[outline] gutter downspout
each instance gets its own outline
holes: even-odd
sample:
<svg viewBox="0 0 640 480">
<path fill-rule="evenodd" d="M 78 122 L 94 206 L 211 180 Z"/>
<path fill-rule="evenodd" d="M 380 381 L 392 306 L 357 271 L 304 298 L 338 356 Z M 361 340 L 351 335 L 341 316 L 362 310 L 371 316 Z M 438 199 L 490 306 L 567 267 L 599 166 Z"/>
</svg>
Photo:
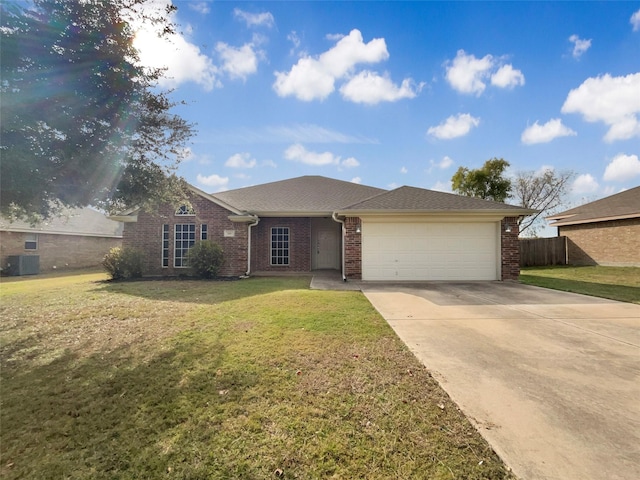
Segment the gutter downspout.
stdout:
<svg viewBox="0 0 640 480">
<path fill-rule="evenodd" d="M 341 271 L 343 282 L 347 282 L 347 278 L 345 272 L 345 235 L 346 229 L 344 220 L 337 219 L 337 213 L 335 210 L 332 214 L 332 219 L 337 222 L 341 224 Z"/>
<path fill-rule="evenodd" d="M 250 276 L 251 270 L 251 253 L 252 255 L 251 247 L 252 227 L 257 226 L 261 218 L 257 217 L 256 217 L 254 222 L 248 224 L 248 245 L 247 270 L 245 274 L 246 277 Z"/>
</svg>

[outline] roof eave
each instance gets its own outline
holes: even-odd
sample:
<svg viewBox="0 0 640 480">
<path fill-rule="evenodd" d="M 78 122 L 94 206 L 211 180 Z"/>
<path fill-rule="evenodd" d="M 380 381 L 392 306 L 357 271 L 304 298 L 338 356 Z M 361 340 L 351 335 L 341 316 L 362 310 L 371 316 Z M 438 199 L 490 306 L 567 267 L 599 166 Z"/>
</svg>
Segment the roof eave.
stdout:
<svg viewBox="0 0 640 480">
<path fill-rule="evenodd" d="M 569 220 L 564 221 L 561 219 L 556 221 L 549 224 L 551 227 L 564 226 L 576 225 L 592 223 L 596 223 L 608 221 L 623 220 L 627 219 L 640 218 L 640 213 L 632 213 L 634 214 L 612 216 L 608 217 L 599 217 L 584 219 L 577 220 L 573 221 Z M 551 217 L 547 217 L 547 220 L 555 220 Z"/>
<path fill-rule="evenodd" d="M 116 222 L 129 223 L 133 223 L 137 222 L 138 218 L 138 217 L 137 213 L 136 215 L 108 215 L 105 217 Z"/>
<path fill-rule="evenodd" d="M 453 210 L 416 210 L 394 209 L 368 209 L 360 210 L 354 209 L 352 210 L 339 210 L 335 213 L 341 216 L 365 216 L 369 215 L 382 216 L 388 215 L 401 216 L 423 216 L 427 215 L 438 216 L 465 215 L 470 215 L 512 217 L 531 215 L 538 212 L 536 210 L 526 209 L 467 209 L 463 210 L 459 209 Z"/>
<path fill-rule="evenodd" d="M 272 217 L 270 218 L 279 217 L 330 217 L 333 212 L 331 211 L 327 211 L 321 210 L 323 211 L 252 211 L 251 213 L 256 216 L 263 217 Z"/>
<path fill-rule="evenodd" d="M 242 211 L 228 203 L 220 199 L 197 188 L 192 185 L 188 184 L 188 187 L 191 191 L 229 211 L 237 215 L 242 215 L 246 213 Z"/>
</svg>

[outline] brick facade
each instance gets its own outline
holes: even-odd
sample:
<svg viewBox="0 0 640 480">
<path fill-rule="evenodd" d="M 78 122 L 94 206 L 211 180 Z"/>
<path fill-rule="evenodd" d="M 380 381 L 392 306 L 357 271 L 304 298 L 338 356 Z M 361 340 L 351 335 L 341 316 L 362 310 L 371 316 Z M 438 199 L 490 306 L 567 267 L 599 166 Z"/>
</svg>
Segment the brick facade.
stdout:
<svg viewBox="0 0 640 480">
<path fill-rule="evenodd" d="M 175 276 L 189 273 L 189 268 L 174 268 L 175 224 L 196 224 L 196 242 L 200 239 L 201 225 L 206 223 L 208 232 L 208 239 L 217 243 L 221 246 L 224 252 L 224 263 L 219 275 L 224 276 L 240 276 L 246 272 L 247 264 L 247 235 L 248 227 L 246 223 L 233 223 L 228 218 L 232 213 L 216 204 L 197 195 L 193 195 L 190 200 L 195 212 L 194 216 L 183 215 L 175 216 L 175 207 L 166 205 L 160 208 L 154 213 L 139 212 L 137 222 L 126 223 L 123 236 L 123 246 L 141 249 L 145 254 L 143 269 L 143 275 Z M 162 231 L 164 223 L 169 225 L 169 267 L 162 267 Z"/>
<path fill-rule="evenodd" d="M 640 218 L 627 219 L 575 225 L 563 226 L 558 226 L 558 234 L 567 237 L 567 256 L 569 265 L 595 265 L 622 266 L 640 266 Z"/>
<path fill-rule="evenodd" d="M 29 233 L 2 231 L 0 235 L 0 260 L 3 270 L 7 265 L 8 256 L 19 255 L 39 255 L 40 272 L 45 273 L 55 270 L 85 268 L 99 266 L 106 253 L 112 248 L 122 245 L 122 239 L 114 237 L 97 237 L 80 235 L 37 233 L 37 250 L 25 250 L 25 241 Z"/>
<path fill-rule="evenodd" d="M 252 249 L 251 268 L 252 272 L 286 273 L 311 271 L 311 217 L 266 217 L 260 219 L 259 225 L 252 227 Z M 272 227 L 288 227 L 290 236 L 289 254 L 290 262 L 288 266 L 271 265 L 271 231 Z"/>
<path fill-rule="evenodd" d="M 345 267 L 345 276 L 349 279 L 362 279 L 362 239 L 361 234 L 356 231 L 361 225 L 361 219 L 358 217 L 349 217 L 345 219 L 345 259 L 344 263 Z"/>
<path fill-rule="evenodd" d="M 520 272 L 520 255 L 519 250 L 520 246 L 518 237 L 519 233 L 518 217 L 505 217 L 501 223 L 501 280 L 518 280 Z M 510 226 L 511 232 L 505 230 Z"/>
</svg>

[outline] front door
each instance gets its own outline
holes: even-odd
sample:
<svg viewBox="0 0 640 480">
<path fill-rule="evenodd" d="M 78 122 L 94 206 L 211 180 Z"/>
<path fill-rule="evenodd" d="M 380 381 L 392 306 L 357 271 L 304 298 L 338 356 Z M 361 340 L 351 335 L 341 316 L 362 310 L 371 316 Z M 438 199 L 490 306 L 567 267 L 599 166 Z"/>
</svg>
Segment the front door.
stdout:
<svg viewBox="0 0 640 480">
<path fill-rule="evenodd" d="M 340 269 L 340 224 L 330 219 L 312 219 L 312 269 L 316 270 L 325 269 Z"/>
</svg>

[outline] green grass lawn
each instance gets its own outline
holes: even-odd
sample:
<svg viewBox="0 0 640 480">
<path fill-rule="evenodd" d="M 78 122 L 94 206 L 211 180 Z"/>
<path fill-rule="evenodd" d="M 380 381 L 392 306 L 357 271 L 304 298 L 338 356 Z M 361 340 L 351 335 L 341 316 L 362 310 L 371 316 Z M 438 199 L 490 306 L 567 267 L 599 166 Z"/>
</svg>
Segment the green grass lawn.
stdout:
<svg viewBox="0 0 640 480">
<path fill-rule="evenodd" d="M 640 267 L 609 267 L 601 266 L 567 267 L 533 267 L 522 269 L 519 281 L 526 284 L 601 297 L 627 302 L 640 303 Z"/>
<path fill-rule="evenodd" d="M 0 476 L 5 479 L 132 479 L 145 478 L 198 479 L 336 478 L 399 479 L 511 479 L 505 466 L 360 292 L 309 291 L 307 278 L 252 279 L 229 282 L 178 280 L 108 283 L 100 272 L 81 275 L 3 281 L 0 285 L 1 345 L 1 409 Z"/>
</svg>

